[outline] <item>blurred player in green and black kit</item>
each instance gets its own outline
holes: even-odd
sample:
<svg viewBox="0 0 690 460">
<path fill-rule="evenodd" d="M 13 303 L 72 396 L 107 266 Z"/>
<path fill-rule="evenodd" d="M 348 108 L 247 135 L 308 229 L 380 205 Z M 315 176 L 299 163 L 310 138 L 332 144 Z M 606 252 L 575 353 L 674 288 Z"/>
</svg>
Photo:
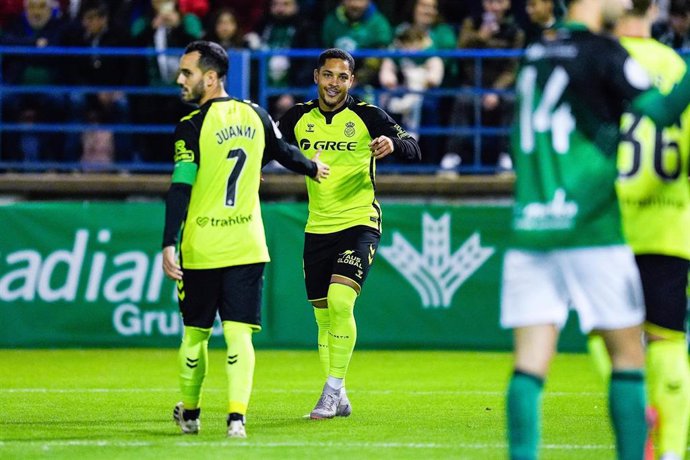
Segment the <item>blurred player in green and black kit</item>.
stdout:
<svg viewBox="0 0 690 460">
<path fill-rule="evenodd" d="M 644 370 L 645 358 L 641 337 L 645 311 L 640 277 L 631 248 L 625 244 L 616 190 L 617 155 L 621 117 L 626 109 L 649 116 L 657 126 L 668 126 L 678 119 L 690 100 L 690 77 L 686 74 L 677 86 L 665 96 L 651 86 L 649 75 L 616 40 L 599 34 L 605 21 L 617 20 L 623 12 L 622 0 L 570 0 L 565 24 L 526 49 L 516 84 L 517 102 L 512 146 L 516 176 L 512 243 L 504 258 L 501 315 L 502 327 L 514 329 L 514 371 L 507 390 L 507 413 L 510 457 L 514 459 L 536 459 L 538 454 L 542 387 L 555 351 L 559 333 L 571 308 L 577 311 L 582 332 L 599 334 L 604 338 L 612 363 L 609 390 L 609 411 L 616 439 L 618 459 L 643 459 L 646 435 Z"/>
<path fill-rule="evenodd" d="M 228 97 L 223 82 L 228 69 L 228 56 L 222 47 L 212 42 L 198 41 L 187 46 L 180 60 L 178 83 L 183 101 L 199 104 L 199 108 L 181 120 L 175 131 L 174 169 L 171 186 L 167 195 L 163 241 L 163 270 L 167 276 L 177 281 L 178 299 L 184 325 L 184 331 L 179 356 L 179 373 L 182 401 L 174 408 L 174 419 L 184 433 L 196 434 L 199 429 L 202 384 L 207 371 L 207 347 L 216 313 L 220 318 L 227 347 L 228 407 L 228 437 L 246 437 L 245 416 L 251 392 L 255 360 L 251 334 L 261 329 L 260 311 L 264 266 L 269 260 L 258 194 L 263 156 L 274 158 L 289 169 L 319 181 L 328 175 L 328 167 L 316 158 L 312 161 L 306 158 L 294 147 L 284 141 L 276 126 L 264 110 L 253 104 Z M 179 261 L 176 255 L 179 234 Z"/>
<path fill-rule="evenodd" d="M 686 291 L 690 256 L 690 182 L 688 176 L 688 165 L 690 161 L 690 110 L 686 110 L 672 126 L 659 130 L 649 118 L 626 112 L 621 121 L 622 138 L 618 151 L 619 176 L 617 186 L 623 221 L 624 236 L 634 252 L 642 283 L 646 312 L 644 329 L 647 342 L 646 355 L 647 389 L 651 418 L 654 423 L 653 444 L 649 444 L 648 457 L 655 450 L 660 460 L 679 460 L 685 457 L 690 419 L 690 368 L 686 343 L 687 299 Z M 651 25 L 656 15 L 656 7 L 651 0 L 632 0 L 632 7 L 616 24 L 615 33 L 631 56 L 644 67 L 662 93 L 668 93 L 686 72 L 686 63 L 673 49 L 651 38 Z M 605 374 L 610 365 L 601 336 L 592 336 L 588 343 L 599 369 Z"/>
<path fill-rule="evenodd" d="M 303 261 L 307 296 L 313 306 L 318 330 L 317 342 L 320 360 L 327 379 L 320 398 L 310 415 L 314 420 L 349 415 L 352 411 L 344 386 L 344 381 L 356 341 L 354 306 L 368 273 L 380 240 L 381 224 L 381 210 L 375 196 L 375 182 L 376 160 L 391 154 L 410 160 L 422 158 L 417 142 L 379 108 L 348 95 L 354 80 L 355 64 L 351 54 L 339 49 L 328 49 L 320 54 L 314 76 L 319 99 L 294 106 L 280 120 L 279 126 L 286 140 L 299 146 L 304 155 L 311 158 L 321 148 L 323 160 L 331 166 L 329 181 L 320 184 L 308 183 L 309 213 L 306 225 Z"/>
</svg>

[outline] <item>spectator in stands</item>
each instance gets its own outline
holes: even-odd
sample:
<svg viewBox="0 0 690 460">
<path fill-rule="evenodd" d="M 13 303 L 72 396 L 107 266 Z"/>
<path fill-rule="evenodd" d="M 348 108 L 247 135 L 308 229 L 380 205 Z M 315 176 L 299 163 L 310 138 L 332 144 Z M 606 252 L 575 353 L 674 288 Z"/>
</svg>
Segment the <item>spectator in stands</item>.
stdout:
<svg viewBox="0 0 690 460">
<path fill-rule="evenodd" d="M 170 84 L 175 82 L 178 66 L 179 57 L 165 52 L 170 48 L 177 48 L 184 47 L 190 42 L 200 38 L 204 32 L 200 19 L 192 13 L 183 14 L 179 11 L 176 0 L 151 0 L 151 8 L 147 14 L 139 18 L 132 24 L 131 33 L 134 38 L 134 45 L 145 47 L 154 47 L 159 53 L 155 59 L 155 64 L 148 66 L 148 84 Z"/>
<path fill-rule="evenodd" d="M 119 86 L 132 84 L 132 76 L 128 68 L 129 59 L 119 56 L 103 55 L 97 50 L 102 47 L 120 47 L 128 45 L 128 38 L 125 32 L 111 26 L 109 7 L 105 0 L 87 0 L 82 4 L 81 20 L 67 31 L 64 42 L 65 46 L 90 47 L 94 52 L 86 56 L 75 56 L 70 59 L 66 75 L 68 84 L 87 86 Z M 125 123 L 129 121 L 129 106 L 125 93 L 118 91 L 99 91 L 86 94 L 78 92 L 70 93 L 71 116 L 75 122 L 110 123 Z M 99 164 L 104 163 L 111 163 L 115 160 L 114 153 L 118 154 L 117 161 L 131 161 L 131 144 L 127 133 L 114 134 L 108 131 L 96 135 L 92 129 L 73 139 L 67 138 L 66 155 L 73 154 L 86 164 L 94 161 Z M 94 151 L 88 148 L 98 146 L 98 155 L 92 155 Z M 105 146 L 103 141 L 113 142 L 112 146 Z M 111 157 L 104 155 L 105 151 L 110 152 Z M 97 137 L 101 142 L 93 142 Z"/>
<path fill-rule="evenodd" d="M 457 35 L 453 27 L 444 20 L 444 16 L 440 13 L 438 0 L 412 0 L 408 5 L 407 9 L 408 13 L 408 19 L 396 27 L 396 34 L 400 33 L 404 29 L 411 26 L 416 26 L 427 30 L 432 41 L 434 49 L 445 50 L 455 49 L 457 42 Z"/>
<path fill-rule="evenodd" d="M 211 12 L 224 7 L 232 9 L 236 14 L 238 24 L 243 35 L 255 31 L 266 12 L 267 1 L 263 0 L 210 0 L 211 8 Z"/>
<path fill-rule="evenodd" d="M 370 49 L 385 48 L 391 44 L 393 37 L 392 27 L 388 19 L 379 12 L 375 4 L 369 0 L 342 0 L 341 4 L 325 18 L 322 29 L 322 45 L 326 48 L 337 48 L 352 52 L 359 49 Z M 380 60 L 370 58 L 363 60 L 363 66 L 356 70 L 356 82 L 366 85 L 377 81 L 378 71 Z"/>
<path fill-rule="evenodd" d="M 654 28 L 654 37 L 660 42 L 675 49 L 685 49 L 690 48 L 690 0 L 672 0 L 669 9 L 668 22 L 656 24 Z"/>
<path fill-rule="evenodd" d="M 525 30 L 525 43 L 528 44 L 540 39 L 544 31 L 553 28 L 556 23 L 556 18 L 554 0 L 526 0 L 526 11 L 529 18 L 529 23 Z"/>
<path fill-rule="evenodd" d="M 444 76 L 444 64 L 442 59 L 436 56 L 417 58 L 410 57 L 394 58 L 384 58 L 379 73 L 380 85 L 385 88 L 393 90 L 405 88 L 414 92 L 397 95 L 389 99 L 387 106 L 388 111 L 400 115 L 403 128 L 416 139 L 419 139 L 419 133 L 420 123 L 424 115 L 436 114 L 438 110 L 437 98 L 424 96 L 423 91 L 440 86 Z M 433 41 L 428 30 L 417 26 L 410 26 L 401 30 L 397 35 L 393 45 L 397 49 L 405 51 L 434 51 Z M 424 154 L 436 155 L 435 149 L 429 148 Z M 438 124 L 438 116 L 433 119 Z M 439 161 L 436 156 L 434 162 Z"/>
<path fill-rule="evenodd" d="M 293 49 L 314 48 L 318 42 L 318 34 L 314 25 L 300 11 L 300 6 L 297 0 L 271 0 L 269 13 L 259 26 L 256 32 L 251 34 L 254 38 L 249 41 L 253 48 L 267 50 Z M 271 57 L 268 61 L 268 83 L 273 87 L 303 86 L 304 82 L 312 79 L 313 65 L 313 58 L 291 58 L 278 54 Z M 274 119 L 279 119 L 296 101 L 292 94 L 288 93 L 269 99 L 269 110 Z"/>
<path fill-rule="evenodd" d="M 191 13 L 181 14 L 176 1 L 164 0 L 151 0 L 149 11 L 133 23 L 131 31 L 135 45 L 155 49 L 157 54 L 139 63 L 140 68 L 136 73 L 141 76 L 136 83 L 148 86 L 177 87 L 175 81 L 177 77 L 179 55 L 170 52 L 170 49 L 178 49 L 201 37 L 203 30 L 200 19 Z M 189 107 L 181 102 L 177 94 L 163 94 L 159 95 L 135 96 L 131 97 L 132 118 L 135 123 L 162 124 L 174 124 L 189 111 Z M 138 137 L 138 151 L 144 161 L 155 162 L 165 162 L 169 160 L 165 146 L 172 143 L 172 132 L 168 134 L 144 134 Z"/>
<path fill-rule="evenodd" d="M 517 62 L 517 58 L 484 58 L 481 64 L 481 81 L 476 81 L 475 59 L 464 59 L 460 61 L 461 83 L 466 91 L 457 96 L 451 117 L 451 126 L 466 127 L 479 122 L 486 127 L 507 127 L 511 119 L 514 101 L 510 95 L 498 93 L 507 90 L 514 84 Z M 497 49 L 506 50 L 523 48 L 524 42 L 524 32 L 517 26 L 509 12 L 511 0 L 482 0 L 483 14 L 470 16 L 462 24 L 458 44 L 458 48 L 479 49 Z M 476 150 L 478 145 L 469 146 L 464 142 L 468 138 L 461 136 L 454 136 L 449 140 L 448 152 L 459 155 L 462 163 L 473 163 L 477 166 L 477 159 L 485 166 L 497 166 L 500 153 L 507 151 L 507 140 L 502 136 L 483 136 L 480 150 Z M 477 89 L 488 90 L 483 95 L 477 95 Z M 509 157 L 502 155 L 502 161 L 509 162 Z M 478 110 L 481 118 L 477 120 L 474 115 Z M 452 155 L 446 159 L 452 164 Z"/>
<path fill-rule="evenodd" d="M 109 18 L 111 26 L 122 30 L 129 29 L 134 18 L 139 16 L 132 14 L 132 10 L 145 10 L 150 4 L 150 0 L 106 0 L 109 11 Z M 88 4 L 90 0 L 59 0 L 60 5 L 63 17 L 70 21 L 78 23 L 81 21 L 81 14 L 86 4 Z M 180 3 L 199 2 L 206 2 L 209 0 L 180 0 Z M 183 12 L 187 12 L 181 5 L 180 10 Z"/>
<path fill-rule="evenodd" d="M 236 14 L 231 8 L 224 7 L 213 11 L 209 16 L 209 20 L 204 39 L 210 41 L 220 44 L 226 51 L 232 49 L 242 49 L 248 47 L 248 43 L 238 24 Z"/>
<path fill-rule="evenodd" d="M 1 45 L 14 45 L 41 48 L 60 45 L 65 27 L 57 3 L 53 0 L 24 0 L 25 10 L 19 18 L 5 29 L 0 41 Z M 35 95 L 6 95 L 3 101 L 3 120 L 10 122 L 19 122 L 27 124 L 53 122 L 63 118 L 65 105 L 63 93 L 43 93 Z M 41 85 L 58 83 L 61 79 L 60 66 L 56 57 L 48 55 L 32 55 L 28 56 L 7 56 L 3 63 L 3 75 L 5 83 L 15 85 Z M 62 150 L 62 136 L 58 133 L 39 133 L 27 131 L 20 133 L 3 133 L 5 159 L 30 161 L 47 160 L 59 160 Z"/>
<path fill-rule="evenodd" d="M 456 48 L 458 38 L 454 27 L 445 21 L 439 0 L 411 0 L 406 7 L 407 14 L 406 20 L 396 27 L 396 37 L 406 28 L 414 26 L 427 30 L 432 40 L 433 49 L 440 50 L 452 50 Z M 425 95 L 422 107 L 422 126 L 441 126 L 447 124 L 447 117 L 442 117 L 442 114 L 450 113 L 454 99 L 450 97 L 442 97 Z M 438 164 L 442 155 L 441 145 L 445 145 L 446 141 L 440 136 L 421 136 L 420 145 L 423 152 L 422 162 L 432 164 Z M 453 87 L 457 86 L 458 68 L 456 59 L 443 59 L 444 76 L 442 86 Z"/>
</svg>

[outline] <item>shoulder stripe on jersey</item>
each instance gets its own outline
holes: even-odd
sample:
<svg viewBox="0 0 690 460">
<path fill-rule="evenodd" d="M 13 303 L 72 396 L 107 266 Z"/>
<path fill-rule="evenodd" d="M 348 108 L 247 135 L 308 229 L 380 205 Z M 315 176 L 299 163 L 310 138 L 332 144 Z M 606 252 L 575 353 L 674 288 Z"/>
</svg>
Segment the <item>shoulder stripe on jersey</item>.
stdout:
<svg viewBox="0 0 690 460">
<path fill-rule="evenodd" d="M 200 111 L 199 109 L 196 110 L 192 111 L 192 112 L 185 116 L 180 119 L 180 122 L 185 121 L 190 119 L 195 115 L 201 112 Z"/>
</svg>

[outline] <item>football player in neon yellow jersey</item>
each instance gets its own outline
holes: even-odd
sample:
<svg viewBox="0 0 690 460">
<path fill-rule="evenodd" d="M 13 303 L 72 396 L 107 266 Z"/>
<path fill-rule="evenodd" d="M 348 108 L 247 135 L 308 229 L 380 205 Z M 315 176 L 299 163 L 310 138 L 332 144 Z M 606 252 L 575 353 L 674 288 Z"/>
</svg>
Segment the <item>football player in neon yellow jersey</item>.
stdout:
<svg viewBox="0 0 690 460">
<path fill-rule="evenodd" d="M 317 340 L 320 360 L 327 379 L 320 398 L 310 415 L 314 420 L 349 415 L 352 409 L 343 384 L 356 341 L 354 306 L 374 259 L 380 238 L 382 212 L 375 195 L 376 160 L 392 154 L 406 159 L 419 159 L 421 155 L 417 142 L 381 109 L 349 95 L 349 90 L 354 81 L 355 62 L 351 55 L 345 51 L 333 48 L 321 53 L 313 79 L 317 85 L 318 99 L 295 105 L 280 119 L 280 128 L 287 141 L 299 146 L 309 159 L 321 148 L 323 158 L 331 168 L 329 180 L 317 186 L 308 181 L 309 214 L 306 226 L 303 263 L 308 301 L 312 303 L 318 329 Z"/>
<path fill-rule="evenodd" d="M 228 381 L 228 401 L 227 436 L 246 438 L 245 417 L 251 392 L 255 361 L 251 335 L 261 329 L 260 312 L 264 265 L 269 261 L 258 193 L 262 166 L 267 152 L 287 168 L 318 181 L 328 176 L 329 168 L 318 159 L 318 152 L 311 161 L 283 140 L 279 130 L 265 111 L 254 104 L 229 97 L 225 90 L 223 81 L 228 69 L 228 55 L 217 43 L 198 41 L 188 45 L 180 59 L 178 83 L 183 101 L 199 104 L 199 108 L 180 120 L 175 131 L 174 171 L 166 201 L 165 225 L 163 236 L 163 270 L 166 275 L 177 282 L 178 298 L 184 326 L 184 332 L 179 353 L 179 381 L 183 400 L 175 406 L 173 417 L 184 434 L 197 434 L 200 427 L 201 393 L 207 367 L 209 339 L 216 314 L 220 317 L 227 347 L 226 370 Z M 179 260 L 175 255 L 179 245 Z"/>
<path fill-rule="evenodd" d="M 688 362 L 686 335 L 688 270 L 690 263 L 690 182 L 688 176 L 690 157 L 690 110 L 686 110 L 674 125 L 658 129 L 648 117 L 630 113 L 624 114 L 621 124 L 622 137 L 618 152 L 619 175 L 617 189 L 622 214 L 624 236 L 634 252 L 642 282 L 646 314 L 644 327 L 647 344 L 646 352 L 647 388 L 651 419 L 656 422 L 652 435 L 658 458 L 665 460 L 685 458 L 690 411 L 690 366 Z M 632 8 L 616 23 L 615 32 L 624 47 L 637 62 L 645 68 L 662 93 L 668 93 L 686 72 L 686 62 L 672 49 L 651 38 L 651 25 L 657 10 L 652 0 L 632 0 Z M 595 335 L 589 339 L 589 346 L 598 368 L 606 375 L 609 365 L 601 337 Z"/>
</svg>

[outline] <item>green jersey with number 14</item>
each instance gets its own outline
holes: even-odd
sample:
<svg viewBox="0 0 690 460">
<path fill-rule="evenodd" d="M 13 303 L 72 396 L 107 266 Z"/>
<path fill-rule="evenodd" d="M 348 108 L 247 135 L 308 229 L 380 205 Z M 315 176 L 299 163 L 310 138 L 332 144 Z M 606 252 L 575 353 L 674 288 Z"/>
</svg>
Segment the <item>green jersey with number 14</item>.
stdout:
<svg viewBox="0 0 690 460">
<path fill-rule="evenodd" d="M 686 110 L 676 124 L 659 130 L 649 118 L 625 113 L 621 125 L 623 135 L 618 154 L 619 178 L 617 185 L 623 219 L 624 236 L 636 254 L 660 254 L 690 259 L 690 182 L 688 178 L 688 169 L 690 150 L 690 110 Z M 625 37 L 620 42 L 638 62 L 647 70 L 662 93 L 668 93 L 682 77 L 686 69 L 684 61 L 673 49 L 650 38 Z"/>
<path fill-rule="evenodd" d="M 515 202 L 513 215 L 514 247 L 539 250 L 618 244 L 623 243 L 620 213 L 614 184 L 617 176 L 616 163 L 620 118 L 628 103 L 651 85 L 646 73 L 629 55 L 619 43 L 609 38 L 594 34 L 581 25 L 569 23 L 544 40 L 527 47 L 517 80 L 517 104 L 512 137 L 512 148 L 516 173 Z"/>
</svg>

